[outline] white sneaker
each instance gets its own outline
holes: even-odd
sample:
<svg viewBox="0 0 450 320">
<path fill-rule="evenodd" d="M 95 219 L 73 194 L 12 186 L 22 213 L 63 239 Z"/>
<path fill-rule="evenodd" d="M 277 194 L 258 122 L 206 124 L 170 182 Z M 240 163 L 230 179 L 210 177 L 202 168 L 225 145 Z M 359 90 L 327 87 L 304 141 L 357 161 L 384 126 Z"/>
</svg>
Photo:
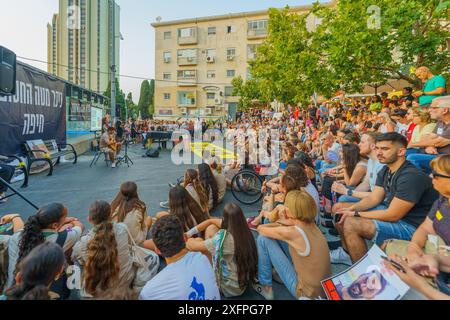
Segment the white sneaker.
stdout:
<svg viewBox="0 0 450 320">
<path fill-rule="evenodd" d="M 116 163 L 112 163 L 111 167 L 114 168 L 116 168 Z"/>
<path fill-rule="evenodd" d="M 330 257 L 331 263 L 336 264 L 342 264 L 350 266 L 354 265 L 353 264 L 350 257 L 344 250 L 342 247 L 338 247 L 340 248 L 334 250 L 330 252 Z"/>
</svg>

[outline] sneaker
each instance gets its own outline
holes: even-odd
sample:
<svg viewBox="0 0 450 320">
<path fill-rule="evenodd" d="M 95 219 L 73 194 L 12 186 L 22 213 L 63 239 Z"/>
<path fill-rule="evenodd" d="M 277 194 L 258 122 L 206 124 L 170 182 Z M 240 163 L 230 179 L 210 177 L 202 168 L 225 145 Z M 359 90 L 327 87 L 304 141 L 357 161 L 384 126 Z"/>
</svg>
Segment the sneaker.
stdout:
<svg viewBox="0 0 450 320">
<path fill-rule="evenodd" d="M 168 184 L 170 188 L 174 188 L 177 186 L 175 184 L 171 183 Z"/>
<path fill-rule="evenodd" d="M 350 266 L 353 264 L 349 255 L 345 251 L 342 247 L 338 247 L 340 248 L 334 250 L 330 252 L 330 259 L 332 264 L 342 264 Z"/>
<path fill-rule="evenodd" d="M 273 290 L 269 292 L 265 291 L 262 285 L 261 285 L 257 283 L 253 283 L 252 286 L 255 291 L 262 296 L 267 300 L 274 300 L 274 295 Z"/>
<path fill-rule="evenodd" d="M 112 163 L 111 168 L 116 168 L 116 163 Z"/>
<path fill-rule="evenodd" d="M 169 205 L 169 201 L 164 201 L 166 202 L 160 202 L 160 207 L 166 209 L 170 209 Z"/>
</svg>

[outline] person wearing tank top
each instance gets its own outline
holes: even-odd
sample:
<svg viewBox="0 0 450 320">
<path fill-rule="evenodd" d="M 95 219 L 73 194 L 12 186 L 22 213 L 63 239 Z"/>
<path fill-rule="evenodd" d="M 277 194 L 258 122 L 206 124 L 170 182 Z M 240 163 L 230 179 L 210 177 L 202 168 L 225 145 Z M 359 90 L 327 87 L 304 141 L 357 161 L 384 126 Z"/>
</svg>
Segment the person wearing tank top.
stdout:
<svg viewBox="0 0 450 320">
<path fill-rule="evenodd" d="M 316 204 L 313 198 L 304 190 L 294 190 L 287 194 L 284 206 L 278 206 L 276 211 L 278 216 L 276 223 L 258 226 L 259 237 L 257 241 L 258 255 L 258 276 L 259 284 L 254 284 L 254 289 L 265 298 L 269 300 L 274 299 L 272 284 L 273 277 L 272 270 L 274 268 L 284 284 L 292 295 L 298 299 L 303 297 L 314 299 L 326 296 L 321 286 L 321 281 L 331 276 L 331 266 L 328 245 L 326 239 L 314 222 L 317 211 Z"/>
</svg>

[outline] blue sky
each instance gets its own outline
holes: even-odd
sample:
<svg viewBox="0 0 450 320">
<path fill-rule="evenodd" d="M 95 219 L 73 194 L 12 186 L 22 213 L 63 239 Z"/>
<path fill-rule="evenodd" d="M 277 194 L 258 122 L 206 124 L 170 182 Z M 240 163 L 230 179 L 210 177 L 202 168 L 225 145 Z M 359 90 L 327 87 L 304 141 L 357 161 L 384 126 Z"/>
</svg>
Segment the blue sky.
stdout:
<svg viewBox="0 0 450 320">
<path fill-rule="evenodd" d="M 150 78 L 154 78 L 154 31 L 150 24 L 155 21 L 158 16 L 162 17 L 162 21 L 181 19 L 265 9 L 272 7 L 279 7 L 312 4 L 314 0 L 224 0 L 220 1 L 214 0 L 115 0 L 121 7 L 121 32 L 125 39 L 121 44 L 121 74 Z M 16 52 L 20 56 L 47 61 L 47 45 L 46 24 L 51 21 L 52 15 L 58 11 L 58 0 L 0 0 L 1 15 L 0 20 L 0 44 Z M 141 80 L 121 78 L 121 86 L 124 91 L 132 92 L 136 104 L 138 99 Z M 26 61 L 28 63 L 45 70 L 47 65 Z"/>
</svg>

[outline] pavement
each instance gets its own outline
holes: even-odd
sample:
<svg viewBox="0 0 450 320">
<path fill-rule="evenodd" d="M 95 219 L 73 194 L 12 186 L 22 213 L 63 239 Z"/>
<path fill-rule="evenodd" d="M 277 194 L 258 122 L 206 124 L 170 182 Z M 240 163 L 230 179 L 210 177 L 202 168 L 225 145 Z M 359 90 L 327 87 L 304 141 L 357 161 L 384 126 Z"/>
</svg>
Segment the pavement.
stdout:
<svg viewBox="0 0 450 320">
<path fill-rule="evenodd" d="M 140 198 L 146 203 L 148 214 L 154 216 L 163 209 L 159 207 L 159 202 L 168 200 L 169 182 L 176 182 L 177 178 L 182 177 L 187 168 L 195 168 L 195 165 L 174 165 L 171 160 L 171 152 L 163 149 L 159 158 L 143 158 L 144 151 L 140 144 L 129 147 L 129 155 L 134 164 L 129 168 L 123 165 L 114 169 L 107 166 L 101 157 L 96 166 L 89 168 L 93 156 L 92 152 L 79 157 L 78 163 L 74 165 L 69 162 L 55 166 L 53 176 L 49 177 L 44 173 L 31 176 L 28 188 L 20 189 L 23 195 L 39 207 L 55 202 L 62 203 L 68 208 L 70 216 L 80 219 L 85 226 L 89 228 L 87 217 L 90 204 L 96 200 L 112 201 L 119 190 L 120 185 L 127 181 L 133 181 L 137 183 Z M 11 213 L 20 213 L 25 220 L 36 211 L 21 198 L 14 196 L 5 204 L 0 204 L 0 216 Z M 294 299 L 283 285 L 274 282 L 274 291 L 276 300 L 290 300 Z M 240 204 L 247 218 L 256 215 L 261 206 L 261 202 L 251 206 Z M 224 202 L 211 214 L 220 217 L 225 204 L 229 202 L 237 202 L 233 197 L 231 192 L 227 192 Z M 263 300 L 253 289 L 249 288 L 244 295 L 235 300 Z M 333 275 L 342 271 L 347 267 L 340 265 L 332 265 Z M 338 240 L 327 235 L 330 241 Z"/>
</svg>

